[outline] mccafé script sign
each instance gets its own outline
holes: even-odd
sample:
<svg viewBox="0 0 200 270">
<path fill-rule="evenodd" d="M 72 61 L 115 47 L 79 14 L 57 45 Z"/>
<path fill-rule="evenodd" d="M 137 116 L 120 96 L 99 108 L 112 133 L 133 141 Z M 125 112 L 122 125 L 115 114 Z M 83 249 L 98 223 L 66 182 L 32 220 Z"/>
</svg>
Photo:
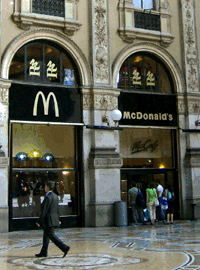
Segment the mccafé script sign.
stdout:
<svg viewBox="0 0 200 270">
<path fill-rule="evenodd" d="M 74 123 L 82 123 L 81 108 L 81 100 L 79 92 L 78 94 L 78 89 L 74 88 L 42 86 L 31 85 L 17 84 L 13 84 L 9 90 L 9 116 L 10 120 L 32 121 L 35 122 L 51 122 Z"/>
<path fill-rule="evenodd" d="M 119 109 L 122 113 L 122 118 L 119 123 L 121 125 L 154 126 L 165 126 L 172 127 L 177 126 L 177 119 L 176 100 L 176 96 L 168 95 L 144 94 L 133 93 L 121 92 L 119 99 Z"/>
</svg>

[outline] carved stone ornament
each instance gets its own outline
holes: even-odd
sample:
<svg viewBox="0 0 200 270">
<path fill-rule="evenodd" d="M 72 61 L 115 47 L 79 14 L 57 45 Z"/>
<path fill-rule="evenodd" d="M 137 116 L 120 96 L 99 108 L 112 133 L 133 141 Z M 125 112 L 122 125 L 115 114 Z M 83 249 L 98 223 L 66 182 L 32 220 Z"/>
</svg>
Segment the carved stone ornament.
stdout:
<svg viewBox="0 0 200 270">
<path fill-rule="evenodd" d="M 118 97 L 110 95 L 90 95 L 83 95 L 83 109 L 91 109 L 109 110 L 113 110 L 118 108 Z"/>
<path fill-rule="evenodd" d="M 189 97 L 188 100 L 188 113 L 194 115 L 200 115 L 200 98 L 196 97 Z"/>
<path fill-rule="evenodd" d="M 98 0 L 94 1 L 94 25 L 93 27 L 95 28 L 94 33 L 94 41 L 93 48 L 95 48 L 94 57 L 94 73 L 95 83 L 102 84 L 107 84 L 109 83 L 109 79 L 108 50 L 108 37 L 107 16 L 107 0 Z"/>
<path fill-rule="evenodd" d="M 182 0 L 182 5 L 183 27 L 184 38 L 185 58 L 186 81 L 187 90 L 188 92 L 199 91 L 199 83 L 198 85 L 199 79 L 198 67 L 197 50 L 197 43 L 195 31 L 194 7 L 194 3 L 193 0 Z"/>
<path fill-rule="evenodd" d="M 9 94 L 9 89 L 11 85 L 11 83 L 7 81 L 0 80 L 0 102 L 7 104 L 8 104 Z"/>
<path fill-rule="evenodd" d="M 4 168 L 8 166 L 9 166 L 9 158 L 4 157 L 0 157 L 0 168 Z"/>
<path fill-rule="evenodd" d="M 0 158 L 5 157 L 5 153 L 2 149 L 1 151 L 2 145 L 0 145 L 0 157 L 2 157 Z"/>
</svg>

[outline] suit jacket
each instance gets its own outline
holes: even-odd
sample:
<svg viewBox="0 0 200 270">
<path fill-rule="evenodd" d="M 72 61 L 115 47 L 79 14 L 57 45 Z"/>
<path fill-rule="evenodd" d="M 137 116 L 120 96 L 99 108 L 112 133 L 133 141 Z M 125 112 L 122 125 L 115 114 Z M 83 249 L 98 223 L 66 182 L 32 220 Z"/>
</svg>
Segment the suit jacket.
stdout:
<svg viewBox="0 0 200 270">
<path fill-rule="evenodd" d="M 58 196 L 54 193 L 51 190 L 51 192 L 47 194 L 41 205 L 41 213 L 39 217 L 38 224 L 40 224 L 40 226 L 47 227 L 55 227 L 59 226 L 59 211 L 58 200 Z"/>
</svg>

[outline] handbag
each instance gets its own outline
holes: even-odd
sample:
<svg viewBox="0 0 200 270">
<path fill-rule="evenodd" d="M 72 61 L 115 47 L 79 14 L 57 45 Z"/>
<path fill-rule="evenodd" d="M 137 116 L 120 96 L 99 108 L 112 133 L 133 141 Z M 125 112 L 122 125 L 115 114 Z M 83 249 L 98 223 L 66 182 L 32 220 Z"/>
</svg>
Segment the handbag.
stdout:
<svg viewBox="0 0 200 270">
<path fill-rule="evenodd" d="M 159 206 L 159 201 L 156 197 L 155 200 L 155 206 Z"/>
<path fill-rule="evenodd" d="M 156 207 L 159 206 L 159 200 L 158 200 L 156 192 L 155 193 L 155 202 L 154 203 Z"/>
</svg>

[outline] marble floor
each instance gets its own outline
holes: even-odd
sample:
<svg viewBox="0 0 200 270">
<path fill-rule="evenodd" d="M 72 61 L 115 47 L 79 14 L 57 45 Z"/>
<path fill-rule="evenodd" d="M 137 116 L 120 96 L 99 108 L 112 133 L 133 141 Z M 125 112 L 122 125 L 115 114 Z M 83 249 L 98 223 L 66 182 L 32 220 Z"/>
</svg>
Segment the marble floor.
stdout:
<svg viewBox="0 0 200 270">
<path fill-rule="evenodd" d="M 71 247 L 70 251 L 65 258 L 62 258 L 63 254 L 54 244 L 50 243 L 49 250 L 47 258 L 36 258 L 34 255 L 40 251 L 42 240 L 42 230 L 34 231 L 16 232 L 0 234 L 0 269 L 11 270 L 9 269 L 20 270 L 24 269 L 67 270 L 71 269 L 82 270 L 90 269 L 101 270 L 115 270 L 119 269 L 134 270 L 146 269 L 151 270 L 189 270 L 200 269 L 200 222 L 196 221 L 177 221 L 172 225 L 164 225 L 160 222 L 155 225 L 143 225 L 123 227 L 101 228 L 83 228 L 65 229 L 57 230 L 56 233 L 63 241 Z"/>
</svg>

